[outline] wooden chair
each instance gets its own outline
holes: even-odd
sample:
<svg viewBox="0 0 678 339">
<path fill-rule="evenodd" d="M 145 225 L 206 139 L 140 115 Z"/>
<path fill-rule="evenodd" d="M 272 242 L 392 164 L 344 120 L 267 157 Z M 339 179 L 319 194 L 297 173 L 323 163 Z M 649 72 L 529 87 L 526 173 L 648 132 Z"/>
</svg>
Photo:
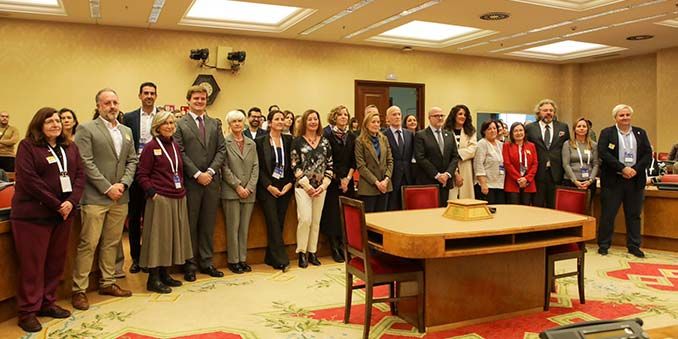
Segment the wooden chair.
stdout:
<svg viewBox="0 0 678 339">
<path fill-rule="evenodd" d="M 546 272 L 544 292 L 544 303 L 543 307 L 544 311 L 548 311 L 550 304 L 550 294 L 555 288 L 555 280 L 559 278 L 574 276 L 578 276 L 578 285 L 579 299 L 581 304 L 585 304 L 584 279 L 585 258 L 586 248 L 583 242 L 546 247 Z M 590 211 L 590 206 L 589 201 L 590 191 L 563 186 L 556 187 L 555 204 L 555 209 L 575 213 L 588 215 Z M 577 259 L 577 271 L 555 274 L 555 262 L 567 259 Z"/>
<path fill-rule="evenodd" d="M 344 250 L 346 261 L 346 291 L 344 323 L 348 323 L 350 316 L 353 290 L 365 288 L 365 313 L 363 337 L 368 339 L 370 328 L 372 304 L 376 302 L 390 302 L 392 315 L 397 315 L 397 301 L 407 298 L 417 298 L 417 328 L 420 333 L 425 332 L 424 319 L 424 274 L 421 262 L 404 258 L 398 257 L 375 251 L 369 247 L 363 202 L 345 197 L 340 197 L 341 222 L 345 243 Z M 418 295 L 401 297 L 395 283 L 416 281 L 418 290 Z M 389 298 L 373 298 L 373 287 L 379 285 L 389 285 Z M 363 284 L 353 285 L 353 276 L 363 280 Z"/>
<path fill-rule="evenodd" d="M 430 184 L 432 185 L 405 185 L 401 187 L 401 193 L 403 208 L 405 210 L 409 210 L 433 208 L 439 208 L 439 190 L 438 185 Z"/>
</svg>

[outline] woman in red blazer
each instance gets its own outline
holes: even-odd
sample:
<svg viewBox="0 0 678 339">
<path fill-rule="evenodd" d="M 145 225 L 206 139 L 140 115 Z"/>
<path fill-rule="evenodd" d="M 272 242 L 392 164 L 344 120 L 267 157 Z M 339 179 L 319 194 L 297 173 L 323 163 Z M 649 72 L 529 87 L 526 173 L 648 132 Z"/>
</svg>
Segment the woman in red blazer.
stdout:
<svg viewBox="0 0 678 339">
<path fill-rule="evenodd" d="M 519 122 L 512 124 L 509 135 L 509 141 L 503 145 L 503 155 L 505 171 L 505 179 L 504 190 L 507 194 L 508 202 L 512 204 L 532 205 L 533 196 L 536 191 L 536 186 L 534 180 L 538 165 L 538 160 L 535 145 L 527 141 L 525 137 L 525 125 Z"/>
<path fill-rule="evenodd" d="M 71 313 L 55 304 L 57 288 L 63 272 L 72 218 L 75 213 L 85 185 L 85 176 L 77 147 L 63 135 L 61 122 L 58 112 L 53 108 L 46 107 L 39 110 L 31 120 L 25 139 L 20 142 L 16 155 L 16 183 L 10 216 L 14 240 L 19 262 L 19 280 L 17 294 L 17 301 L 19 321 L 18 325 L 27 332 L 39 332 L 42 327 L 35 315 L 56 318 L 68 318 Z"/>
</svg>

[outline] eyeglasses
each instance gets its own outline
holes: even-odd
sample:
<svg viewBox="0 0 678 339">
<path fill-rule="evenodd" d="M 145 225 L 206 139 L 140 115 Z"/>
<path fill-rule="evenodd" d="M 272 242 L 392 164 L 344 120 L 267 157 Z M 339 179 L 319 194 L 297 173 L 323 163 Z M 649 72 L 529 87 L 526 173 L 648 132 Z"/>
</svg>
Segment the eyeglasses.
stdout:
<svg viewBox="0 0 678 339">
<path fill-rule="evenodd" d="M 440 119 L 444 117 L 444 115 L 442 114 L 438 114 L 434 115 L 430 115 L 430 117 L 436 118 Z"/>
</svg>

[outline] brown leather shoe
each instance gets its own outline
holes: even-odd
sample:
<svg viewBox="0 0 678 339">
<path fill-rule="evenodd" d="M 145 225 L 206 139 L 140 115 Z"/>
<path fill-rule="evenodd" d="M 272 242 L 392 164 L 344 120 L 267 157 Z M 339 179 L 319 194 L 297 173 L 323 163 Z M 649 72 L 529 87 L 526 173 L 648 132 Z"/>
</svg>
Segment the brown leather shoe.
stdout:
<svg viewBox="0 0 678 339">
<path fill-rule="evenodd" d="M 46 307 L 44 307 L 36 314 L 39 316 L 45 316 L 55 318 L 67 318 L 71 316 L 71 312 L 55 304 Z"/>
<path fill-rule="evenodd" d="M 39 332 L 43 329 L 40 323 L 37 319 L 35 315 L 31 314 L 20 318 L 18 322 L 18 326 L 22 328 L 25 332 Z"/>
<path fill-rule="evenodd" d="M 99 290 L 99 294 L 102 295 L 108 295 L 118 297 L 130 297 L 133 293 L 129 290 L 127 290 L 120 288 L 117 284 L 113 284 L 108 286 L 102 287 Z"/>
<path fill-rule="evenodd" d="M 72 299 L 71 301 L 72 305 L 75 309 L 82 310 L 88 310 L 89 308 L 88 298 L 84 292 L 79 292 L 72 295 Z"/>
</svg>

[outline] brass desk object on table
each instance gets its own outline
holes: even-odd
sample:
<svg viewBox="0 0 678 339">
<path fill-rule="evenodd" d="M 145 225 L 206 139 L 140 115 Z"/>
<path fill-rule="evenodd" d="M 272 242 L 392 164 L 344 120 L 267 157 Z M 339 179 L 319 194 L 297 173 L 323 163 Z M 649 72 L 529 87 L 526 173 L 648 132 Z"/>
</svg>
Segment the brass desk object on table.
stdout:
<svg viewBox="0 0 678 339">
<path fill-rule="evenodd" d="M 492 214 L 487 206 L 487 201 L 471 199 L 459 199 L 455 200 L 448 200 L 448 204 L 443 216 L 451 219 L 464 221 L 489 219 L 493 218 Z"/>
</svg>

